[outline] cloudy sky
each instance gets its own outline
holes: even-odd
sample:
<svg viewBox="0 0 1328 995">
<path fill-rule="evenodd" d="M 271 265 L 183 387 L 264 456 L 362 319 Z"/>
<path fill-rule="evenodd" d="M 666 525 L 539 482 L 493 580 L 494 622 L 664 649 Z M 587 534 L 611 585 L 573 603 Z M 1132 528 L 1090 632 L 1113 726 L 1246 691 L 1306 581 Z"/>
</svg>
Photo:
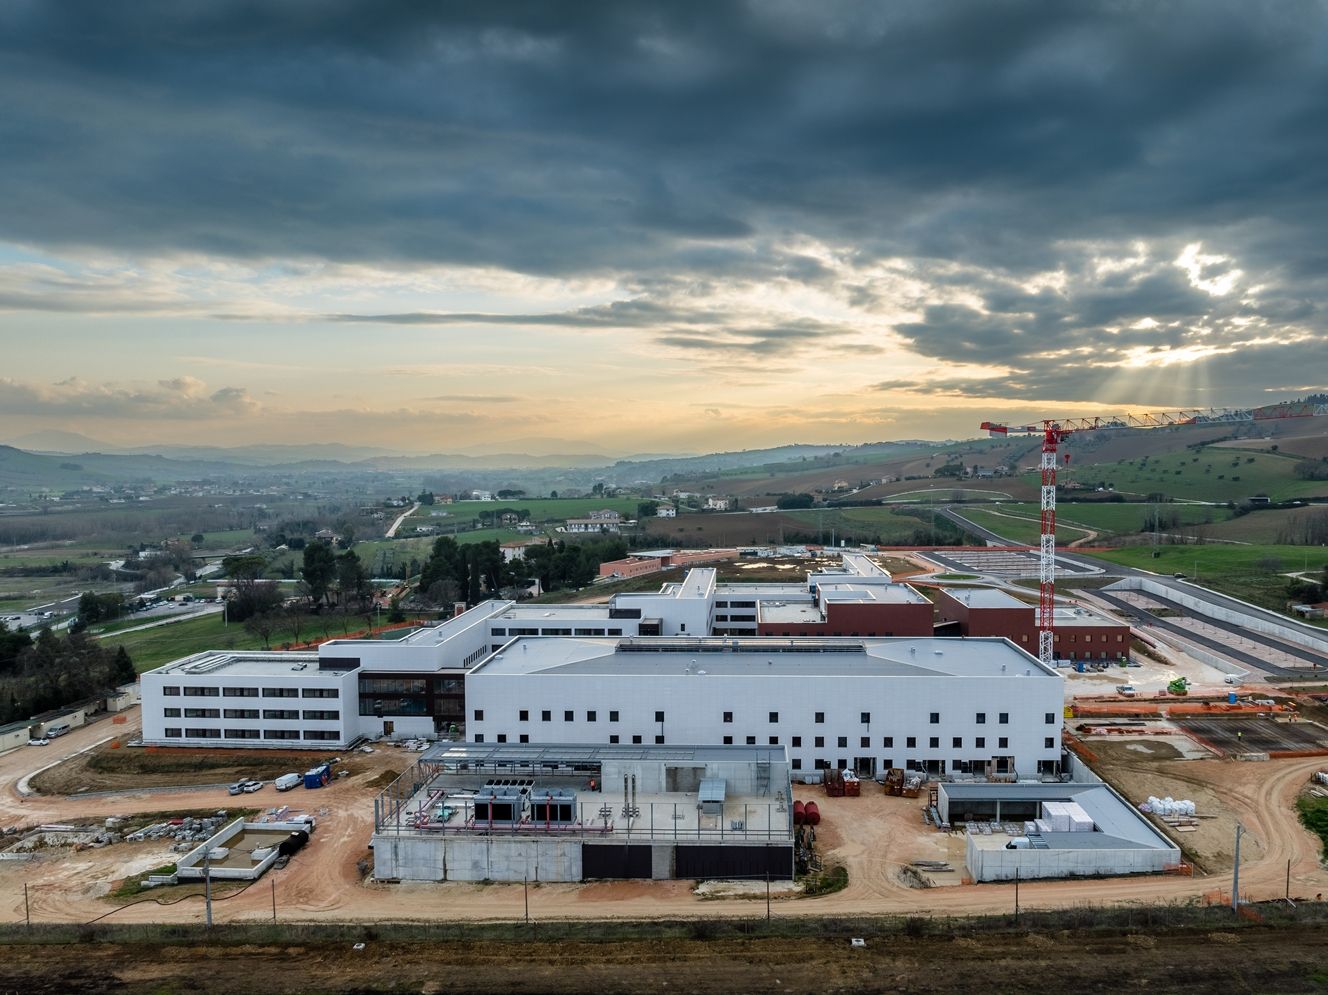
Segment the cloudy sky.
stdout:
<svg viewBox="0 0 1328 995">
<path fill-rule="evenodd" d="M 780 444 L 973 435 L 980 420 L 1257 404 L 1328 388 L 1328 168 L 1328 12 L 1322 2 L 905 2 L 407 2 L 172 0 L 9 0 L 0 18 L 0 438 L 62 428 L 114 443 L 348 442 L 427 451 L 704 451 Z"/>
</svg>

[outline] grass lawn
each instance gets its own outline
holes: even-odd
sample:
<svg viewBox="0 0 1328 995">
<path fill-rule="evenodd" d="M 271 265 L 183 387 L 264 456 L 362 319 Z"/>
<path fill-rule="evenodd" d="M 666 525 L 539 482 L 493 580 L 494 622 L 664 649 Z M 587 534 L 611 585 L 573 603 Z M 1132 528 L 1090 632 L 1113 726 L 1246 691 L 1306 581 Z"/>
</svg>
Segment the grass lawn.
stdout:
<svg viewBox="0 0 1328 995">
<path fill-rule="evenodd" d="M 1189 579 L 1218 591 L 1275 611 L 1284 612 L 1286 603 L 1287 572 L 1305 570 L 1318 573 L 1328 564 L 1328 548 L 1299 546 L 1206 544 L 1202 545 L 1162 545 L 1157 548 L 1158 557 L 1154 558 L 1151 546 L 1134 546 L 1094 554 L 1094 558 L 1167 575 L 1182 573 Z"/>
<path fill-rule="evenodd" d="M 1169 519 L 1177 521 L 1180 526 L 1185 526 L 1224 522 L 1232 517 L 1231 509 L 1219 506 L 1170 503 L 1157 504 L 1104 502 L 1081 503 L 1059 501 L 1057 509 L 1058 524 L 1083 527 L 1104 533 L 1127 535 L 1151 530 L 1155 507 L 1162 523 Z M 1039 519 L 1040 510 L 1038 504 L 1026 502 L 1002 504 L 999 511 Z M 1162 531 L 1172 531 L 1164 525 Z"/>
<path fill-rule="evenodd" d="M 1006 511 L 1008 506 L 1002 505 L 1000 511 L 968 506 L 955 509 L 958 514 L 979 526 L 990 530 L 1008 539 L 1015 544 L 1036 546 L 1039 540 L 1040 520 L 1036 515 L 1030 518 L 1025 512 Z M 1085 529 L 1075 527 L 1066 522 L 1060 521 L 1058 515 L 1057 530 L 1057 542 L 1062 545 L 1084 538 L 1089 534 Z"/>
</svg>

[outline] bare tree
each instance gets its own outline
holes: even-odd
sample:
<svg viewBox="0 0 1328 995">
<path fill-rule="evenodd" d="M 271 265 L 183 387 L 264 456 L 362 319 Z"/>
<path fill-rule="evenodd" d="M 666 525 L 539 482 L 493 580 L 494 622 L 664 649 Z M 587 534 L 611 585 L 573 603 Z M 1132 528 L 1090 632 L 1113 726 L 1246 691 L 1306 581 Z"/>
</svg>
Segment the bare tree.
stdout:
<svg viewBox="0 0 1328 995">
<path fill-rule="evenodd" d="M 270 649 L 270 638 L 278 628 L 280 617 L 276 612 L 263 612 L 249 617 L 244 623 L 246 630 L 262 639 L 264 644 L 264 649 Z"/>
</svg>

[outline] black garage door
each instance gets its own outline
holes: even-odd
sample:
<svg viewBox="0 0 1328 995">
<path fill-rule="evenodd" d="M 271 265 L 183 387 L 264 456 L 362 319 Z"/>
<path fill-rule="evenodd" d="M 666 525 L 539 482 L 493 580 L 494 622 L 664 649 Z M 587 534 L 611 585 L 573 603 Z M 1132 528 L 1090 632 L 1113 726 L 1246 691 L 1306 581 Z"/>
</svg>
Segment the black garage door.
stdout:
<svg viewBox="0 0 1328 995">
<path fill-rule="evenodd" d="M 768 874 L 772 880 L 790 879 L 792 873 L 792 853 L 789 847 L 768 846 L 677 845 L 675 852 L 675 877 L 679 879 L 728 878 L 763 879 Z"/>
<path fill-rule="evenodd" d="M 652 875 L 652 846 L 584 844 L 582 848 L 583 880 L 602 879 L 650 879 Z"/>
</svg>

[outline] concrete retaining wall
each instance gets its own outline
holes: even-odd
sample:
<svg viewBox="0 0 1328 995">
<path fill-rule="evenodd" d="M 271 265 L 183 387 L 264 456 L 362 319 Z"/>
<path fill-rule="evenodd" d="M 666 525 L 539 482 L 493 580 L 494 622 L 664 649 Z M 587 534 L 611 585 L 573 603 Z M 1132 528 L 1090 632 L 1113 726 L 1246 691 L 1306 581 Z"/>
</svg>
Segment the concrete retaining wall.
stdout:
<svg viewBox="0 0 1328 995">
<path fill-rule="evenodd" d="M 377 836 L 374 842 L 375 879 L 408 881 L 514 881 L 579 882 L 582 878 L 581 840 L 540 839 L 517 837 L 439 834 L 431 837 Z"/>
<path fill-rule="evenodd" d="M 1114 876 L 1139 873 L 1159 873 L 1168 865 L 1179 861 L 1179 851 L 1163 849 L 1133 849 L 1117 850 L 1099 849 L 1067 850 L 1063 849 L 1037 850 L 979 849 L 970 835 L 966 847 L 966 863 L 974 882 L 1013 881 L 1017 869 L 1020 880 L 1102 875 Z"/>
</svg>

